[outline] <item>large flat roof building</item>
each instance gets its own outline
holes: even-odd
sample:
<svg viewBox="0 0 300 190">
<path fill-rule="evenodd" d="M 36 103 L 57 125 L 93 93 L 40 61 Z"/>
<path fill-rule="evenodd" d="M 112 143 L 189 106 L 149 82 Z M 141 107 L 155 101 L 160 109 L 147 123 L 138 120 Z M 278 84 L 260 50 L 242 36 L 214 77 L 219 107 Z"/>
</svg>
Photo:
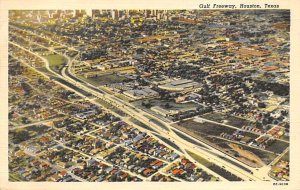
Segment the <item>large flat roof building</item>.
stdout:
<svg viewBox="0 0 300 190">
<path fill-rule="evenodd" d="M 185 79 L 181 79 L 179 80 L 175 80 L 165 84 L 157 86 L 160 88 L 169 91 L 192 91 L 200 88 L 200 83 L 192 81 L 192 80 Z"/>
<path fill-rule="evenodd" d="M 149 88 L 145 88 L 143 89 L 129 90 L 124 92 L 124 94 L 134 99 L 142 99 L 147 98 L 156 97 L 160 94 L 159 93 Z"/>
</svg>

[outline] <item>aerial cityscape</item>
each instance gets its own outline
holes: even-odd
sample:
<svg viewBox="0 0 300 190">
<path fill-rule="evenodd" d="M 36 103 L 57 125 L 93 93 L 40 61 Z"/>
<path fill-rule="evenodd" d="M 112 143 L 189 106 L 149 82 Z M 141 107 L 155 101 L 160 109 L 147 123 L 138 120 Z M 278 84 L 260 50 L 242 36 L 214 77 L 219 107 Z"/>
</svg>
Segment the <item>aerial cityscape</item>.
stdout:
<svg viewBox="0 0 300 190">
<path fill-rule="evenodd" d="M 290 10 L 97 10 L 9 10 L 8 69 L 9 122 L 8 131 L 9 181 L 95 182 L 186 182 L 239 181 L 289 181 L 290 91 Z"/>
</svg>

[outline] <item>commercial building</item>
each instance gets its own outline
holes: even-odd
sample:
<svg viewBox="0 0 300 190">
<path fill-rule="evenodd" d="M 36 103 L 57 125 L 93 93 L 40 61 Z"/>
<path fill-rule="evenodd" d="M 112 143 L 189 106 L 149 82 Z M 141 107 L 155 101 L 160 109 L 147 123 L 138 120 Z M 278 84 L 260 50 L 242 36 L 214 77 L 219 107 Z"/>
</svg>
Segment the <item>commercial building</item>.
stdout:
<svg viewBox="0 0 300 190">
<path fill-rule="evenodd" d="M 145 89 L 131 90 L 126 91 L 123 93 L 131 98 L 136 99 L 142 99 L 156 97 L 160 94 L 159 93 L 149 88 L 143 88 Z"/>
<path fill-rule="evenodd" d="M 200 88 L 200 84 L 191 80 L 185 79 L 181 79 L 179 80 L 175 80 L 165 84 L 157 86 L 160 88 L 164 90 L 176 92 L 187 91 L 194 91 Z"/>
</svg>

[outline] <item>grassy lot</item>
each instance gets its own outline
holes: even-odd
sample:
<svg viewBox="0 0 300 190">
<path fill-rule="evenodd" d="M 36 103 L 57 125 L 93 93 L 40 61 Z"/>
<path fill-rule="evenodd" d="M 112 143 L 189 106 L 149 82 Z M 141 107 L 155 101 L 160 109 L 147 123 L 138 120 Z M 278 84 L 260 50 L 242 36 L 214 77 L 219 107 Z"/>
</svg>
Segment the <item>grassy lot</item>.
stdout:
<svg viewBox="0 0 300 190">
<path fill-rule="evenodd" d="M 207 137 L 206 139 L 211 142 L 217 145 L 222 148 L 228 148 L 227 144 L 228 142 L 228 141 L 221 139 L 213 137 Z"/>
<path fill-rule="evenodd" d="M 48 60 L 50 68 L 56 72 L 57 72 L 62 69 L 62 68 L 66 62 L 66 59 L 62 56 L 57 54 L 53 54 L 53 55 L 44 56 L 44 58 L 46 58 Z"/>
<path fill-rule="evenodd" d="M 169 109 L 172 110 L 180 110 L 182 111 L 191 109 L 195 109 L 201 105 L 199 105 L 193 102 L 181 103 L 176 103 L 173 101 L 165 100 L 155 99 L 151 99 L 153 100 L 149 100 L 149 103 L 153 106 L 162 106 L 162 107 L 166 104 L 168 103 L 170 107 Z"/>
<path fill-rule="evenodd" d="M 96 77 L 90 78 L 86 78 L 82 75 L 78 75 L 79 78 L 95 86 L 109 85 L 110 84 L 123 82 L 131 79 L 129 79 L 123 76 L 121 76 L 114 74 L 106 74 L 108 75 L 103 75 Z"/>
<path fill-rule="evenodd" d="M 176 103 L 172 100 L 164 100 L 156 99 L 153 99 L 149 100 L 149 102 L 151 105 L 151 107 L 155 106 L 159 106 L 163 107 L 167 104 L 169 104 L 170 108 L 167 109 L 172 110 L 178 110 L 178 111 L 193 110 L 197 108 L 197 107 L 201 107 L 201 106 L 193 102 L 181 103 Z M 144 102 L 144 100 L 138 100 L 133 103 L 133 104 L 139 107 L 141 107 L 144 109 L 148 109 L 143 106 L 142 106 L 142 102 Z M 150 109 L 147 110 L 151 111 Z"/>
<path fill-rule="evenodd" d="M 49 127 L 45 125 L 39 125 L 35 126 L 37 125 L 33 125 L 28 127 L 27 126 L 27 130 L 34 131 L 38 133 L 38 134 L 42 134 L 46 132 L 48 129 L 49 131 Z"/>
<path fill-rule="evenodd" d="M 194 153 L 187 150 L 186 150 L 189 155 L 198 162 L 203 165 L 207 167 L 209 167 L 213 165 L 213 163 L 198 155 Z"/>
</svg>

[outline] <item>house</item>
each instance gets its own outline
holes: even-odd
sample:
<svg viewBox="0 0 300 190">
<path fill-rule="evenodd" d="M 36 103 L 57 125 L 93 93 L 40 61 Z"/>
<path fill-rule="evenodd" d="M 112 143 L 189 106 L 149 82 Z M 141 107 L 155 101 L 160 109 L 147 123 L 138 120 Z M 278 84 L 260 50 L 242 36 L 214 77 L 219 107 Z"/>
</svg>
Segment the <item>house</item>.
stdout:
<svg viewBox="0 0 300 190">
<path fill-rule="evenodd" d="M 185 165 L 190 162 L 188 160 L 183 158 L 181 161 L 181 164 Z"/>
<path fill-rule="evenodd" d="M 54 181 L 58 181 L 59 177 L 60 179 L 59 175 L 55 174 L 51 176 L 51 179 Z"/>
<path fill-rule="evenodd" d="M 176 170 L 175 168 L 172 172 L 173 175 L 180 175 L 184 173 L 185 172 L 181 169 L 176 168 Z"/>
<path fill-rule="evenodd" d="M 146 169 L 146 168 L 143 167 L 141 168 L 136 172 L 141 173 Z"/>
<path fill-rule="evenodd" d="M 179 155 L 175 153 L 172 153 L 170 156 L 171 160 L 175 160 L 175 159 L 179 158 Z"/>
<path fill-rule="evenodd" d="M 64 169 L 63 171 L 61 171 L 58 175 L 61 177 L 63 177 L 67 175 L 67 173 Z"/>
<path fill-rule="evenodd" d="M 146 176 L 152 175 L 150 174 L 155 170 L 151 169 L 147 169 L 143 171 L 143 175 Z"/>
<path fill-rule="evenodd" d="M 66 163 L 61 161 L 60 160 L 57 164 L 58 166 L 62 168 L 66 168 Z"/>
<path fill-rule="evenodd" d="M 109 167 L 105 169 L 105 171 L 108 175 L 113 169 L 113 167 Z"/>
</svg>

